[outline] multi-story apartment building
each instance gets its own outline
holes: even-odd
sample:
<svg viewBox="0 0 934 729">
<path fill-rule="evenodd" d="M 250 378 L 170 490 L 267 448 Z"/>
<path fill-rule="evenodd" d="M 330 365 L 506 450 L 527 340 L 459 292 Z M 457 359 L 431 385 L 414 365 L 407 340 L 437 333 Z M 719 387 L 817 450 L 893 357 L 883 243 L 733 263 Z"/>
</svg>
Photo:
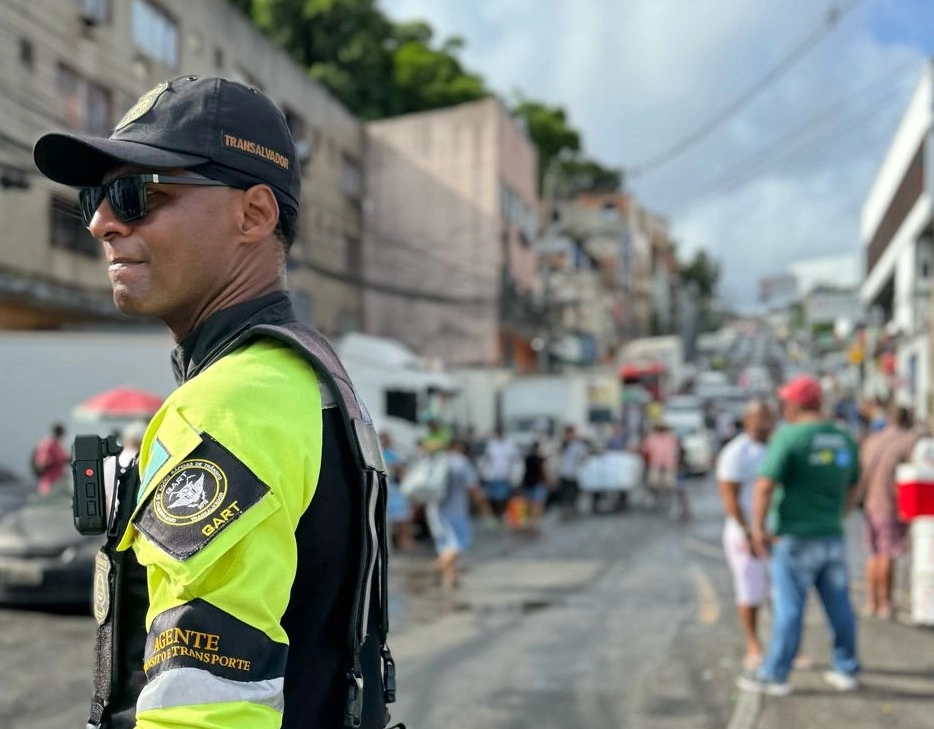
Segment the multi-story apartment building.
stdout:
<svg viewBox="0 0 934 729">
<path fill-rule="evenodd" d="M 934 275 L 934 61 L 927 61 L 862 210 L 861 235 L 865 256 L 865 277 L 859 293 L 873 323 L 877 321 L 896 337 L 896 379 L 889 383 L 897 394 L 911 400 L 923 416 L 931 412 L 931 300 Z M 868 387 L 877 388 L 879 382 L 870 382 Z"/>
<path fill-rule="evenodd" d="M 297 313 L 331 334 L 359 327 L 362 317 L 362 296 L 357 281 L 362 264 L 363 130 L 361 124 L 306 72 L 256 30 L 249 20 L 224 0 L 8 0 L 0 5 L 0 254 L 0 328 L 46 328 L 121 320 L 112 307 L 106 270 L 99 249 L 76 216 L 74 191 L 46 181 L 33 168 L 30 147 L 41 132 L 57 128 L 105 135 L 140 95 L 164 79 L 187 74 L 218 75 L 243 81 L 263 91 L 284 110 L 302 156 L 304 180 L 300 232 L 289 263 L 289 283 L 294 292 Z"/>
<path fill-rule="evenodd" d="M 539 247 L 541 272 L 551 318 L 550 340 L 553 354 L 568 364 L 594 365 L 613 354 L 627 334 L 627 325 L 632 324 L 630 269 L 631 258 L 626 219 L 628 200 L 622 195 L 582 196 L 555 202 L 548 237 Z"/>
<path fill-rule="evenodd" d="M 513 365 L 521 369 L 534 367 L 537 358 L 531 344 L 541 328 L 533 302 L 536 284 L 534 243 L 537 230 L 537 159 L 533 144 L 499 100 L 492 98 L 441 110 L 412 114 L 367 124 L 365 283 L 365 327 L 368 332 L 399 339 L 420 354 L 458 365 Z"/>
<path fill-rule="evenodd" d="M 563 350 L 590 364 L 609 358 L 627 340 L 651 334 L 673 332 L 680 320 L 679 311 L 685 305 L 677 296 L 677 267 L 665 219 L 649 211 L 632 196 L 622 192 L 584 193 L 555 203 L 556 219 L 549 227 L 550 234 L 539 246 L 543 279 L 547 280 L 547 295 L 551 309 L 558 308 L 551 334 Z"/>
</svg>

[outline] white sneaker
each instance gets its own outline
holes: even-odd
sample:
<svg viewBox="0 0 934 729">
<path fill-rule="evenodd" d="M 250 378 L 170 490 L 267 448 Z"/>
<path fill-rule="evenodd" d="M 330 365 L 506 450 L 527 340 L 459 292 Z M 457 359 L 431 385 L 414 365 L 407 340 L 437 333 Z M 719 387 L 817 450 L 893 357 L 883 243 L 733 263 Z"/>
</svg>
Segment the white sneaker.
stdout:
<svg viewBox="0 0 934 729">
<path fill-rule="evenodd" d="M 753 675 L 744 675 L 739 677 L 736 683 L 737 687 L 745 691 L 779 697 L 789 695 L 792 691 L 791 685 L 787 681 L 783 682 L 764 680 L 758 678 Z"/>
<path fill-rule="evenodd" d="M 824 673 L 823 677 L 826 682 L 841 692 L 846 692 L 855 691 L 860 685 L 858 677 L 838 671 L 829 671 Z"/>
</svg>

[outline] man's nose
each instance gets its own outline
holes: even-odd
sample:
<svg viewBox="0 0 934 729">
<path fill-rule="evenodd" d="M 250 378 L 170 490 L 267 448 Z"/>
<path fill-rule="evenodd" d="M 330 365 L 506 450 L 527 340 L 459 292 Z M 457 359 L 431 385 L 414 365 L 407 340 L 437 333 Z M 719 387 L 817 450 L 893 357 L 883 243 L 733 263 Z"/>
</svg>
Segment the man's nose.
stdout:
<svg viewBox="0 0 934 729">
<path fill-rule="evenodd" d="M 124 236 L 128 235 L 131 229 L 131 225 L 120 220 L 114 213 L 109 203 L 109 200 L 105 197 L 93 216 L 88 228 L 89 232 L 97 239 L 102 240 L 116 236 Z"/>
</svg>

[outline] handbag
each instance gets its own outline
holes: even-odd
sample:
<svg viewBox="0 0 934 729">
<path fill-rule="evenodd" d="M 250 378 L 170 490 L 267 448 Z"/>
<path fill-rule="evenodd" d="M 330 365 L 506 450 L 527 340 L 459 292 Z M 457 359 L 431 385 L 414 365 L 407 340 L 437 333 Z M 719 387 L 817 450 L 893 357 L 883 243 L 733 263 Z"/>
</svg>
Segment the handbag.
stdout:
<svg viewBox="0 0 934 729">
<path fill-rule="evenodd" d="M 404 496 L 412 501 L 424 504 L 436 503 L 442 500 L 446 494 L 448 482 L 448 460 L 447 453 L 442 452 L 421 456 L 412 463 L 406 471 L 401 483 L 400 488 Z"/>
</svg>

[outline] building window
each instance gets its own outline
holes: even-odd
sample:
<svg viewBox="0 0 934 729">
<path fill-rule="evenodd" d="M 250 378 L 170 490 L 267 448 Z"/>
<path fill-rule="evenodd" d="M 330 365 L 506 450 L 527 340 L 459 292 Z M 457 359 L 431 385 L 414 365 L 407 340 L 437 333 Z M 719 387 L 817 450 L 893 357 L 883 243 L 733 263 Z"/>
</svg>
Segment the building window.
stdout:
<svg viewBox="0 0 934 729">
<path fill-rule="evenodd" d="M 94 135 L 108 136 L 112 127 L 113 108 L 112 97 L 109 90 L 84 78 L 64 64 L 59 64 L 57 71 L 57 83 L 58 95 L 62 109 L 63 122 L 71 128 Z"/>
<path fill-rule="evenodd" d="M 108 23 L 110 19 L 110 4 L 109 0 L 75 0 L 78 6 L 81 19 L 86 25 L 90 26 Z"/>
<path fill-rule="evenodd" d="M 163 10 L 148 0 L 134 0 L 132 12 L 132 29 L 134 41 L 138 49 L 147 56 L 170 68 L 175 68 L 179 62 L 179 32 L 177 22 Z"/>
<path fill-rule="evenodd" d="M 345 236 L 344 246 L 346 270 L 351 273 L 360 274 L 363 272 L 363 250 L 360 238 L 352 236 Z"/>
<path fill-rule="evenodd" d="M 50 243 L 51 247 L 70 251 L 93 258 L 100 257 L 100 247 L 98 242 L 88 231 L 84 225 L 77 207 L 73 201 L 53 195 L 50 204 Z"/>
<path fill-rule="evenodd" d="M 286 122 L 295 144 L 296 152 L 300 163 L 303 165 L 310 159 L 311 151 L 311 145 L 305 121 L 300 115 L 293 110 L 287 107 L 283 107 Z"/>
<path fill-rule="evenodd" d="M 359 162 L 349 155 L 343 154 L 341 157 L 341 188 L 344 195 L 351 200 L 358 201 L 362 195 L 362 179 Z"/>
<path fill-rule="evenodd" d="M 19 38 L 19 58 L 23 66 L 31 70 L 34 68 L 34 47 L 32 42 L 25 38 Z"/>
</svg>

